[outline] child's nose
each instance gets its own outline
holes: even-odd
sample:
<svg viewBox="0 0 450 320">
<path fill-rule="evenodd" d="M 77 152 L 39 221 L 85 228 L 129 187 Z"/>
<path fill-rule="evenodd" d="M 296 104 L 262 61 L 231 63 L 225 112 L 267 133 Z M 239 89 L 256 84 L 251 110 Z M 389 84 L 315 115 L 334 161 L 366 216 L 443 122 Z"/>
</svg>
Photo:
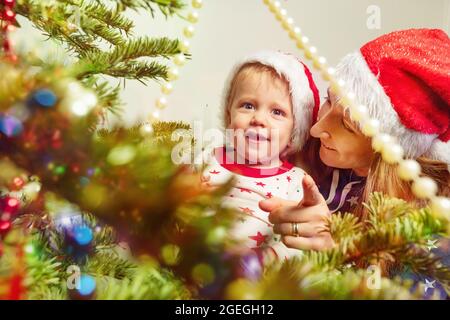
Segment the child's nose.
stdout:
<svg viewBox="0 0 450 320">
<path fill-rule="evenodd" d="M 254 126 L 264 126 L 264 128 L 267 124 L 267 122 L 265 114 L 262 112 L 257 112 L 259 111 L 255 112 L 252 119 L 250 124 Z"/>
</svg>

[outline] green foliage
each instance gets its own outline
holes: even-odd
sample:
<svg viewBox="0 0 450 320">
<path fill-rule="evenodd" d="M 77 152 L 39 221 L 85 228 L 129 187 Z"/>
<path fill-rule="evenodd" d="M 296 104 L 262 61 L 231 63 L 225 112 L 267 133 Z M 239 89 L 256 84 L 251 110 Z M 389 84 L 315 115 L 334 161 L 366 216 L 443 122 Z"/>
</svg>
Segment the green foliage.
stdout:
<svg viewBox="0 0 450 320">
<path fill-rule="evenodd" d="M 446 236 L 445 222 L 432 214 L 429 208 L 415 208 L 402 200 L 388 198 L 379 193 L 374 193 L 366 205 L 369 213 L 366 221 L 360 221 L 351 213 L 332 215 L 330 222 L 330 230 L 336 243 L 336 247 L 325 252 L 307 251 L 300 259 L 289 261 L 268 270 L 261 284 L 260 290 L 262 298 L 311 299 L 410 299 L 421 298 L 420 288 L 413 292 L 408 291 L 413 282 L 397 277 L 406 271 L 415 273 L 422 277 L 437 279 L 449 293 L 450 268 L 442 263 L 441 258 L 422 248 L 427 239 L 437 235 Z M 371 277 L 369 266 L 379 266 L 382 276 L 379 289 L 372 289 L 367 284 Z M 396 268 L 382 270 L 385 265 L 392 265 Z M 283 289 L 276 290 L 277 285 Z"/>
<path fill-rule="evenodd" d="M 49 38 L 56 40 L 66 48 L 75 58 L 75 64 L 68 66 L 72 75 L 78 79 L 83 81 L 97 91 L 103 106 L 116 113 L 122 104 L 119 98 L 118 88 L 112 88 L 99 76 L 108 76 L 116 78 L 137 80 L 145 84 L 150 80 L 167 80 L 168 67 L 162 61 L 180 53 L 178 39 L 139 37 L 133 37 L 134 22 L 125 14 L 127 10 L 144 11 L 148 12 L 153 16 L 156 8 L 167 17 L 179 13 L 184 7 L 183 1 L 177 0 L 123 0 L 115 2 L 101 0 L 18 0 L 15 9 L 17 14 L 26 18 Z M 37 60 L 34 63 L 47 64 L 47 61 Z"/>
<path fill-rule="evenodd" d="M 399 278 L 392 279 L 382 278 L 378 288 L 370 287 L 371 274 L 363 269 L 346 269 L 342 271 L 336 270 L 331 270 L 327 271 L 316 269 L 311 261 L 301 260 L 296 259 L 288 261 L 281 265 L 276 265 L 268 269 L 263 280 L 257 286 L 256 290 L 259 294 L 259 299 L 341 299 L 345 300 L 352 299 L 363 300 L 368 299 L 385 300 L 398 299 L 402 300 L 409 299 L 418 299 L 422 296 L 419 291 L 410 292 L 408 288 L 412 286 L 412 282 L 399 279 Z"/>
</svg>

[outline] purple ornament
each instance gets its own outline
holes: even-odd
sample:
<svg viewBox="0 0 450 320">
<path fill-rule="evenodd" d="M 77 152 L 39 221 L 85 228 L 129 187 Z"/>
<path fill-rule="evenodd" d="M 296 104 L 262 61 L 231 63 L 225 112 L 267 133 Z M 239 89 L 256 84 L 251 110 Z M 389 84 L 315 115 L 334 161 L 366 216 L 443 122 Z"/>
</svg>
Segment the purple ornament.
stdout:
<svg viewBox="0 0 450 320">
<path fill-rule="evenodd" d="M 255 280 L 253 281 L 259 280 L 261 276 L 263 271 L 260 259 L 256 253 L 251 253 L 249 254 L 241 257 L 240 261 L 239 266 L 238 274 L 243 277 L 244 277 L 249 280 Z"/>
<path fill-rule="evenodd" d="M 23 130 L 23 126 L 20 120 L 13 116 L 7 115 L 3 115 L 5 116 L 0 116 L 0 132 L 9 137 L 13 137 L 19 135 Z"/>
</svg>

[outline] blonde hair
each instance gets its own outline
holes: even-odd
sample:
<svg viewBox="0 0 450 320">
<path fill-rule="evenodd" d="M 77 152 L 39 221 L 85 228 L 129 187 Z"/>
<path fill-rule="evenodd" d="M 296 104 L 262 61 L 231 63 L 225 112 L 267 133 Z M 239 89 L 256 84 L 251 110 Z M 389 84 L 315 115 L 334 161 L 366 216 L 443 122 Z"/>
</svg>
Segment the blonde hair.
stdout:
<svg viewBox="0 0 450 320">
<path fill-rule="evenodd" d="M 411 203 L 417 207 L 422 207 L 427 205 L 426 201 L 416 198 L 411 189 L 411 183 L 400 179 L 397 173 L 397 166 L 384 162 L 378 152 L 373 161 L 366 180 L 366 184 L 362 196 L 362 202 L 367 202 L 370 194 L 377 191 L 383 193 L 388 196 L 402 199 Z M 450 197 L 450 174 L 446 163 L 434 160 L 424 157 L 420 157 L 415 160 L 420 164 L 422 171 L 422 176 L 430 177 L 438 184 L 438 195 L 448 197 Z M 366 217 L 366 212 L 360 203 L 354 213 L 364 220 Z"/>
<path fill-rule="evenodd" d="M 361 201 L 353 212 L 357 216 L 363 221 L 366 219 L 367 213 L 362 203 L 367 203 L 371 194 L 375 192 L 380 192 L 390 197 L 399 198 L 414 204 L 415 206 L 420 207 L 427 205 L 426 201 L 421 200 L 415 197 L 411 189 L 411 183 L 400 179 L 397 173 L 397 166 L 389 164 L 383 161 L 380 154 L 376 153 L 369 170 L 365 185 L 362 192 Z M 318 185 L 330 175 L 333 168 L 328 167 L 321 161 L 319 156 L 320 140 L 316 138 L 310 138 L 304 149 L 297 157 L 296 162 L 300 162 L 309 169 L 310 174 L 315 180 Z M 416 158 L 422 169 L 422 176 L 426 176 L 432 178 L 438 184 L 438 196 L 450 197 L 450 175 L 447 164 L 442 162 L 423 157 Z"/>
</svg>

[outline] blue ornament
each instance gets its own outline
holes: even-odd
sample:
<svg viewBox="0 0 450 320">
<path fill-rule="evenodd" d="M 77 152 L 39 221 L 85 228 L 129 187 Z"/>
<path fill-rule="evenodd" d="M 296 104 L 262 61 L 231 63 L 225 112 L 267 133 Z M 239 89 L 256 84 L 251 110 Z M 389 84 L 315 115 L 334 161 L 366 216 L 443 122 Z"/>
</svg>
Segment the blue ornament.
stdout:
<svg viewBox="0 0 450 320">
<path fill-rule="evenodd" d="M 87 226 L 75 226 L 73 230 L 73 236 L 75 240 L 78 244 L 83 246 L 88 244 L 92 241 L 93 237 L 93 233 L 91 229 Z"/>
<path fill-rule="evenodd" d="M 56 95 L 50 90 L 46 89 L 40 89 L 32 94 L 31 98 L 34 103 L 41 107 L 48 108 L 52 107 L 56 105 L 57 99 Z"/>
<path fill-rule="evenodd" d="M 84 177 L 84 176 L 80 178 L 80 185 L 83 187 L 87 186 L 90 183 L 90 179 L 86 177 Z"/>
<path fill-rule="evenodd" d="M 9 137 L 11 137 L 19 135 L 23 130 L 23 126 L 20 120 L 13 116 L 6 115 L 4 116 L 0 116 L 0 132 Z"/>
<path fill-rule="evenodd" d="M 83 275 L 80 276 L 79 284 L 79 288 L 78 291 L 80 295 L 86 296 L 91 295 L 94 291 L 96 287 L 96 283 L 95 279 L 91 276 L 83 274 Z"/>
</svg>

